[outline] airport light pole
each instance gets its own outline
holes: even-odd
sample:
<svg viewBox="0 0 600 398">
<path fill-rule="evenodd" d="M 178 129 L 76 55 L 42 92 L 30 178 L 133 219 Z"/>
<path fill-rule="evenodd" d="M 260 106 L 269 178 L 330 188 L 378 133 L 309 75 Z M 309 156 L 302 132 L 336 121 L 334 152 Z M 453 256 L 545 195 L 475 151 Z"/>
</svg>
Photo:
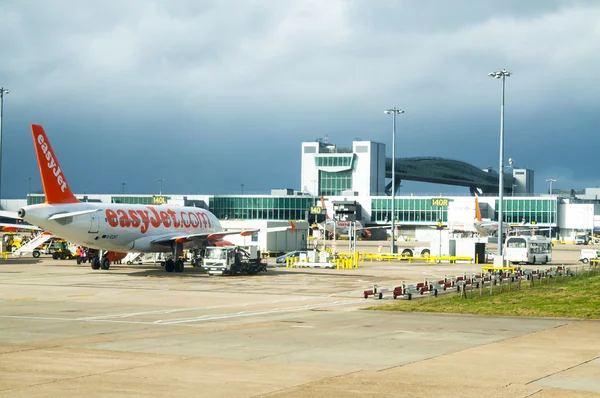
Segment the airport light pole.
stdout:
<svg viewBox="0 0 600 398">
<path fill-rule="evenodd" d="M 1 182 L 2 160 L 2 134 L 3 112 L 3 99 L 5 94 L 9 94 L 10 92 L 9 90 L 4 88 L 5 87 L 0 87 L 0 200 L 1 198 Z"/>
<path fill-rule="evenodd" d="M 549 182 L 549 194 L 552 195 L 553 191 L 552 187 L 552 183 L 557 181 L 554 179 L 550 178 L 545 181 L 548 182 Z M 549 236 L 551 240 L 552 238 L 552 228 L 553 227 L 549 226 Z"/>
<path fill-rule="evenodd" d="M 506 69 L 502 69 L 501 71 L 488 73 L 488 76 L 497 79 L 502 79 L 501 109 L 500 130 L 500 147 L 499 170 L 499 207 L 498 248 L 498 255 L 502 262 L 502 266 L 504 266 L 503 253 L 503 213 L 504 169 L 504 115 L 505 93 L 505 78 L 511 76 L 510 72 L 506 71 Z"/>
<path fill-rule="evenodd" d="M 556 181 L 557 180 L 550 178 L 545 181 L 548 182 L 549 182 L 549 194 L 552 195 L 553 191 L 552 185 L 554 181 L 555 183 Z"/>
<path fill-rule="evenodd" d="M 241 184 L 241 195 L 245 194 L 244 193 L 244 184 Z"/>
<path fill-rule="evenodd" d="M 160 188 L 159 193 L 160 196 L 162 196 L 162 190 L 164 179 L 165 178 L 160 178 L 156 180 L 160 183 L 159 184 Z"/>
<path fill-rule="evenodd" d="M 395 107 L 384 111 L 385 114 L 393 114 L 392 133 L 392 186 L 391 221 L 391 254 L 395 254 L 395 194 L 396 190 L 395 183 L 395 147 L 396 125 L 396 115 L 403 114 L 405 110 L 398 109 Z"/>
<path fill-rule="evenodd" d="M 126 194 L 125 193 L 125 189 L 126 183 L 123 182 L 122 185 L 122 195 Z"/>
</svg>

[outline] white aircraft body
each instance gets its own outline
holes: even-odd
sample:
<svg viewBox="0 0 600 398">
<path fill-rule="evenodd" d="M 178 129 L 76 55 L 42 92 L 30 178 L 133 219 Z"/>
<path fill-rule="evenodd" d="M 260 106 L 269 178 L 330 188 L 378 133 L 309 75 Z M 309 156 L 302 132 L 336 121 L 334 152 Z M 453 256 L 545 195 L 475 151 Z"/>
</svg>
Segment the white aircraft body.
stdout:
<svg viewBox="0 0 600 398">
<path fill-rule="evenodd" d="M 473 226 L 478 233 L 483 237 L 492 236 L 498 236 L 499 222 L 495 221 L 487 220 L 482 220 L 481 213 L 479 207 L 479 202 L 476 196 L 475 201 L 476 220 L 473 222 Z M 511 225 L 507 223 L 503 223 L 503 231 L 505 235 L 509 233 L 512 229 Z"/>
<path fill-rule="evenodd" d="M 164 269 L 168 272 L 183 272 L 183 261 L 178 258 L 186 247 L 202 248 L 211 245 L 226 245 L 230 243 L 223 240 L 224 236 L 238 234 L 245 236 L 253 235 L 258 229 L 239 231 L 225 231 L 214 214 L 202 208 L 164 205 L 140 205 L 89 203 L 81 202 L 73 195 L 62 170 L 42 126 L 32 124 L 32 133 L 46 200 L 44 204 L 29 205 L 20 209 L 14 217 L 22 219 L 70 242 L 83 246 L 99 250 L 99 255 L 91 260 L 93 269 L 110 267 L 110 254 L 128 252 L 171 252 L 174 257 L 166 261 Z M 270 232 L 296 228 L 291 222 L 291 227 L 269 228 Z"/>
</svg>

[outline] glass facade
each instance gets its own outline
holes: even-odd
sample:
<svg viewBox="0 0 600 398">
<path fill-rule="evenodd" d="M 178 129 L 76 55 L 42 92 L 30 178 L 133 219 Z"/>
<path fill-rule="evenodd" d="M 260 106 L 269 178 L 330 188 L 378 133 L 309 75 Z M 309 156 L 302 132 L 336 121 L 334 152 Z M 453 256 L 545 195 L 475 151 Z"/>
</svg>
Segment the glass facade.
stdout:
<svg viewBox="0 0 600 398">
<path fill-rule="evenodd" d="M 27 200 L 27 205 L 33 205 L 38 204 L 45 203 L 45 196 L 43 195 L 28 195 Z"/>
<path fill-rule="evenodd" d="M 557 224 L 557 203 L 556 199 L 540 198 L 521 199 L 503 198 L 503 221 L 512 224 L 521 224 L 523 220 L 527 223 Z M 495 208 L 499 210 L 499 200 L 495 200 Z M 495 211 L 494 219 L 498 221 L 498 210 Z"/>
<path fill-rule="evenodd" d="M 154 198 L 150 196 L 114 196 L 110 198 L 112 203 L 135 204 L 150 205 L 154 204 Z M 166 201 L 170 197 L 165 197 Z"/>
<path fill-rule="evenodd" d="M 307 213 L 314 204 L 316 199 L 312 197 L 273 197 L 269 196 L 261 197 L 221 197 L 217 196 L 209 199 L 209 210 L 219 219 L 268 220 L 301 220 L 305 219 Z"/>
<path fill-rule="evenodd" d="M 448 221 L 448 208 L 440 206 L 432 206 L 432 198 L 396 198 L 394 203 L 396 216 L 395 220 L 398 222 L 427 223 L 434 223 L 441 219 L 443 223 Z M 371 222 L 389 222 L 391 219 L 391 210 L 392 198 L 382 198 L 380 199 L 372 199 L 371 205 L 372 207 Z"/>
<path fill-rule="evenodd" d="M 352 165 L 353 155 L 348 155 L 344 156 L 321 156 L 323 157 L 317 156 L 315 158 L 315 165 L 318 167 L 349 167 Z"/>
<path fill-rule="evenodd" d="M 337 172 L 329 172 L 320 170 L 319 173 L 319 195 L 328 196 L 338 196 L 342 195 L 342 192 L 346 190 L 352 190 L 352 170 L 349 170 Z"/>
</svg>

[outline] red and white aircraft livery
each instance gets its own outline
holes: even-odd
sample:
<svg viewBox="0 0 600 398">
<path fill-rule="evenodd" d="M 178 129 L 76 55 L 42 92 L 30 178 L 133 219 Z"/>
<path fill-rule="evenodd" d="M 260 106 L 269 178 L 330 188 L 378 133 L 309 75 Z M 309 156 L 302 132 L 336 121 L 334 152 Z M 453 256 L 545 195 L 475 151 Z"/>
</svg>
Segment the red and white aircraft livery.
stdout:
<svg viewBox="0 0 600 398">
<path fill-rule="evenodd" d="M 30 223 L 76 244 L 99 250 L 99 255 L 91 260 L 92 268 L 108 269 L 110 265 L 110 258 L 118 252 L 171 252 L 174 256 L 165 263 L 166 272 L 183 272 L 183 261 L 179 259 L 185 247 L 201 248 L 212 245 L 226 245 L 230 243 L 223 240 L 224 236 L 237 234 L 248 236 L 254 234 L 258 229 L 239 231 L 225 231 L 214 214 L 204 209 L 194 207 L 89 203 L 79 201 L 72 192 L 42 126 L 32 124 L 32 132 L 46 200 L 44 204 L 26 206 L 18 210 L 18 217 Z M 295 229 L 294 223 L 290 222 L 291 227 L 275 228 L 268 228 L 267 232 Z"/>
</svg>

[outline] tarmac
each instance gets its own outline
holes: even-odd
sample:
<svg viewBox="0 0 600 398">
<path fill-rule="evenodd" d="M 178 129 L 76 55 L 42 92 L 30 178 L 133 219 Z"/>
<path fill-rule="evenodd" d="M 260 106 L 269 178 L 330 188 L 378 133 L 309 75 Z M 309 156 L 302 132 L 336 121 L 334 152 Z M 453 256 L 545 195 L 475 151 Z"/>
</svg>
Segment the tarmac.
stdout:
<svg viewBox="0 0 600 398">
<path fill-rule="evenodd" d="M 0 260 L 0 397 L 86 396 L 147 397 L 343 397 L 367 395 L 371 397 L 442 397 L 585 397 L 600 396 L 600 321 L 552 318 L 507 317 L 367 311 L 363 308 L 393 300 L 363 299 L 361 292 L 374 284 L 391 287 L 404 281 L 417 282 L 425 278 L 474 272 L 479 266 L 472 264 L 408 264 L 404 262 L 368 262 L 349 270 L 273 268 L 256 276 L 209 277 L 198 269 L 188 268 L 181 274 L 167 274 L 157 265 L 113 265 L 110 270 L 93 270 L 86 264 L 76 265 L 74 261 L 28 258 Z M 578 248 L 555 248 L 553 265 L 577 265 Z"/>
</svg>

